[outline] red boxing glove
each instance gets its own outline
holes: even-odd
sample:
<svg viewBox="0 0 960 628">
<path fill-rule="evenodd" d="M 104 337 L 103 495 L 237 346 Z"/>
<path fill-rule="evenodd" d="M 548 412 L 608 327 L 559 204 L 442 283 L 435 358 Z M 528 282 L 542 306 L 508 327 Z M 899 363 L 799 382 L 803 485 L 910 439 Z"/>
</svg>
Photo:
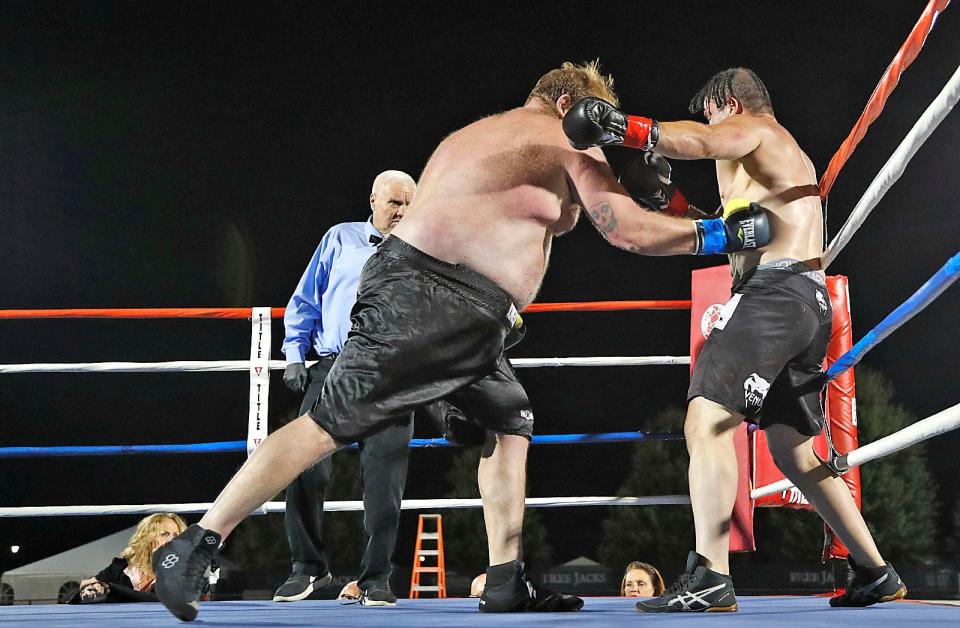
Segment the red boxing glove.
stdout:
<svg viewBox="0 0 960 628">
<path fill-rule="evenodd" d="M 672 195 L 667 206 L 661 212 L 673 216 L 700 219 L 716 217 L 717 212 L 711 213 L 706 212 L 689 203 L 681 191 L 675 185 L 671 184 L 673 191 Z"/>
<path fill-rule="evenodd" d="M 673 194 L 670 199 L 668 205 L 663 209 L 663 213 L 673 216 L 681 217 L 685 217 L 691 206 L 679 188 L 674 187 Z"/>
<path fill-rule="evenodd" d="M 623 141 L 623 146 L 645 150 L 649 150 L 656 146 L 659 136 L 659 126 L 657 121 L 647 117 L 627 115 L 627 126 Z"/>
</svg>

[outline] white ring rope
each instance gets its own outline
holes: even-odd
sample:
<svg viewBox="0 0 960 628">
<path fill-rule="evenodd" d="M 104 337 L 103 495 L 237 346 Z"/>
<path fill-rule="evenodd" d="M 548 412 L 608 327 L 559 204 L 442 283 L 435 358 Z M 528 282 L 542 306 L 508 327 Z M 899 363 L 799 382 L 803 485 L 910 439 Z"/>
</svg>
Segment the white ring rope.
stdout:
<svg viewBox="0 0 960 628">
<path fill-rule="evenodd" d="M 204 513 L 212 507 L 213 503 L 187 503 L 183 504 L 166 504 L 79 506 L 11 507 L 0 508 L 0 517 L 79 516 L 128 514 L 149 514 L 158 512 L 191 513 Z M 526 506 L 530 508 L 544 508 L 578 506 L 636 506 L 659 505 L 690 505 L 689 495 L 666 495 L 645 497 L 566 497 L 526 498 Z M 401 507 L 405 510 L 480 508 L 482 503 L 480 498 L 455 498 L 451 499 L 419 499 L 403 500 Z M 363 501 L 328 501 L 324 503 L 324 512 L 341 511 L 363 511 Z M 285 502 L 269 502 L 253 513 L 285 512 Z"/>
<path fill-rule="evenodd" d="M 0 364 L 0 373 L 60 373 L 105 372 L 123 373 L 130 372 L 222 372 L 247 371 L 251 368 L 248 359 L 227 361 L 121 362 L 63 363 Z M 515 368 L 578 366 L 583 367 L 606 366 L 690 365 L 690 356 L 659 356 L 631 357 L 611 356 L 609 357 L 519 358 L 509 360 Z M 282 360 L 270 360 L 269 364 L 270 370 L 283 370 L 287 363 Z M 307 361 L 308 367 L 316 362 Z"/>
<path fill-rule="evenodd" d="M 578 367 L 628 366 L 669 365 L 690 365 L 690 356 L 665 356 L 625 357 L 611 356 L 609 357 L 523 358 L 510 359 L 510 363 L 516 368 L 549 367 L 563 367 L 567 366 Z"/>
<path fill-rule="evenodd" d="M 960 428 L 960 403 L 880 439 L 847 453 L 846 460 L 851 467 L 858 466 L 866 462 L 891 454 L 938 435 Z M 755 499 L 764 496 L 787 491 L 794 486 L 789 480 L 785 479 L 751 491 L 751 498 Z"/>
<path fill-rule="evenodd" d="M 822 257 L 822 268 L 826 269 L 850 240 L 885 194 L 902 175 L 913 156 L 960 99 L 960 65 L 948 83 L 915 124 L 870 185 Z M 1 364 L 0 373 L 159 372 L 215 372 L 250 371 L 252 362 L 245 360 L 223 361 L 125 362 Z M 888 455 L 915 444 L 960 427 L 960 404 L 848 453 L 845 457 L 851 467 Z M 187 504 L 15 507 L 0 508 L 0 518 L 11 517 L 63 516 L 124 514 L 145 514 L 158 512 L 201 513 L 211 509 L 212 503 Z M 623 357 L 606 357 L 536 358 L 519 358 L 510 361 L 517 368 L 576 366 L 584 367 L 603 366 L 690 365 L 690 356 Z M 654 497 L 562 497 L 526 499 L 526 506 L 533 508 L 580 506 L 621 506 L 690 504 L 690 499 L 686 494 Z M 403 500 L 401 508 L 407 510 L 483 507 L 480 498 Z M 791 489 L 793 485 L 788 479 L 750 491 L 753 499 Z M 329 501 L 324 504 L 325 511 L 363 511 L 363 501 Z M 285 502 L 268 502 L 254 512 L 285 512 Z M 269 370 L 283 370 L 287 363 L 281 360 L 269 360 Z"/>
<path fill-rule="evenodd" d="M 837 235 L 830 244 L 821 259 L 822 268 L 826 269 L 846 245 L 884 195 L 902 175 L 908 162 L 951 110 L 960 98 L 960 65 L 937 97 L 929 106 L 888 160 L 866 191 Z"/>
<path fill-rule="evenodd" d="M 950 408 L 846 454 L 847 461 L 851 467 L 891 454 L 938 435 L 960 428 L 960 403 Z M 0 518 L 11 517 L 100 515 L 119 514 L 147 514 L 155 512 L 196 513 L 206 512 L 213 503 L 194 503 L 188 504 L 16 507 L 0 508 Z M 653 497 L 574 497 L 528 498 L 526 502 L 527 507 L 604 506 L 670 505 L 691 503 L 685 494 Z M 402 509 L 415 510 L 435 508 L 474 508 L 483 506 L 479 498 L 464 499 L 403 500 Z M 751 491 L 751 499 L 789 490 L 794 485 L 788 480 L 783 480 Z M 364 509 L 362 501 L 325 501 L 325 511 L 356 511 Z M 285 502 L 269 502 L 256 512 L 284 512 Z"/>
</svg>

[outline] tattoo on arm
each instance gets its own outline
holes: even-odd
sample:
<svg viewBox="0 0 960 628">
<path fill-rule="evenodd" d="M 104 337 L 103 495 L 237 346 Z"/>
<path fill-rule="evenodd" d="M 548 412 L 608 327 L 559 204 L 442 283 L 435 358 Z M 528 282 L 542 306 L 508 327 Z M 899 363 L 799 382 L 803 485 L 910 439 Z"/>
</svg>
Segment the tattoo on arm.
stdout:
<svg viewBox="0 0 960 628">
<path fill-rule="evenodd" d="M 591 221 L 604 238 L 608 240 L 617 234 L 619 226 L 615 212 L 609 203 L 603 202 L 589 208 L 587 213 Z"/>
<path fill-rule="evenodd" d="M 620 230 L 620 224 L 614 209 L 610 203 L 602 202 L 591 207 L 587 212 L 590 219 L 596 228 L 607 241 L 617 247 L 636 254 L 643 254 L 644 250 L 640 245 L 636 244 L 633 237 L 621 237 Z"/>
</svg>

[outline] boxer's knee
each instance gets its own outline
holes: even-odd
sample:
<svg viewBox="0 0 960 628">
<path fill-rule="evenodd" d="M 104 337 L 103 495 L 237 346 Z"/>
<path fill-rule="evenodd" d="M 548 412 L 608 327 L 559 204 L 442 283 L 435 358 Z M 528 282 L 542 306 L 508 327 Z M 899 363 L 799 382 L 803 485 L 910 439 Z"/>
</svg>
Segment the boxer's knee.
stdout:
<svg viewBox="0 0 960 628">
<path fill-rule="evenodd" d="M 702 397 L 696 397 L 690 401 L 686 418 L 684 424 L 684 433 L 687 444 L 689 450 L 701 444 L 714 441 L 719 437 L 731 436 L 743 420 L 743 416 L 732 412 L 719 404 Z"/>
<path fill-rule="evenodd" d="M 499 464 L 507 466 L 518 465 L 522 467 L 525 463 L 530 440 L 526 437 L 512 434 L 506 434 L 487 431 L 487 437 L 481 454 L 481 458 L 494 458 Z"/>
<path fill-rule="evenodd" d="M 769 450 L 778 468 L 788 476 L 807 473 L 822 466 L 822 462 L 817 456 L 814 450 L 811 437 L 804 436 L 795 429 L 786 425 L 777 423 L 769 426 L 765 431 Z"/>
</svg>

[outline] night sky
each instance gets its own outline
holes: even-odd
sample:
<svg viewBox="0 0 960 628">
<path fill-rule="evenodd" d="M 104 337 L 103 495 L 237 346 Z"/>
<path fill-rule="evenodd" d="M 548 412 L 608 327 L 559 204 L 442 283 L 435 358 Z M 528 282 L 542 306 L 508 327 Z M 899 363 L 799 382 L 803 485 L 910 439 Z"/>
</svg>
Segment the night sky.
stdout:
<svg viewBox="0 0 960 628">
<path fill-rule="evenodd" d="M 382 3 L 4 2 L 0 11 L 0 308 L 283 306 L 324 231 L 336 223 L 367 218 L 370 183 L 382 169 L 403 169 L 417 178 L 432 150 L 446 134 L 482 116 L 520 105 L 539 76 L 563 62 L 600 58 L 628 111 L 665 120 L 688 118 L 688 100 L 714 72 L 736 64 L 753 68 L 767 83 L 777 115 L 822 172 L 927 2 L 922 0 L 892 3 L 823 2 L 459 3 L 382 7 Z M 246 373 L 220 374 L 8 375 L 0 377 L 0 445 L 133 444 L 237 440 L 245 437 L 248 381 Z M 859 337 L 922 285 L 960 246 L 959 114 L 955 112 L 937 129 L 830 270 L 849 276 L 855 337 Z M 241 455 L 0 460 L 0 502 L 3 506 L 210 501 L 242 460 Z M 249 325 L 242 321 L 0 321 L 0 361 L 4 363 L 248 358 Z M 683 404 L 688 377 L 684 367 L 521 370 L 535 407 L 540 434 L 642 429 L 645 418 L 668 404 Z M 557 242 L 539 301 L 690 298 L 689 272 L 722 259 L 642 258 L 612 248 L 586 223 Z M 835 234 L 876 173 L 956 68 L 960 55 L 960 7 L 950 6 L 838 181 L 829 202 L 830 236 Z M 871 353 L 865 361 L 894 380 L 897 398 L 921 418 L 957 403 L 958 345 L 955 334 L 960 288 L 954 288 Z M 530 315 L 528 339 L 514 351 L 517 357 L 605 355 L 687 355 L 689 322 L 682 311 Z M 529 459 L 531 496 L 614 494 L 631 446 L 534 448 Z M 137 517 L 0 519 L 0 571 L 132 525 Z M 593 554 L 603 509 L 571 509 L 563 513 L 572 536 L 553 535 L 557 559 Z M 449 453 L 414 452 L 406 497 L 436 497 L 448 489 L 441 480 Z M 694 205 L 713 208 L 718 201 L 712 162 L 674 162 L 674 177 Z M 957 494 L 957 432 L 930 443 L 931 463 L 947 502 Z M 299 403 L 274 374 L 270 415 L 285 416 Z M 412 515 L 405 515 L 400 550 L 407 556 Z M 274 358 L 281 359 L 282 326 L 277 320 Z M 610 150 L 615 167 L 631 154 Z M 24 547 L 15 557 L 6 550 L 13 543 Z"/>
</svg>

